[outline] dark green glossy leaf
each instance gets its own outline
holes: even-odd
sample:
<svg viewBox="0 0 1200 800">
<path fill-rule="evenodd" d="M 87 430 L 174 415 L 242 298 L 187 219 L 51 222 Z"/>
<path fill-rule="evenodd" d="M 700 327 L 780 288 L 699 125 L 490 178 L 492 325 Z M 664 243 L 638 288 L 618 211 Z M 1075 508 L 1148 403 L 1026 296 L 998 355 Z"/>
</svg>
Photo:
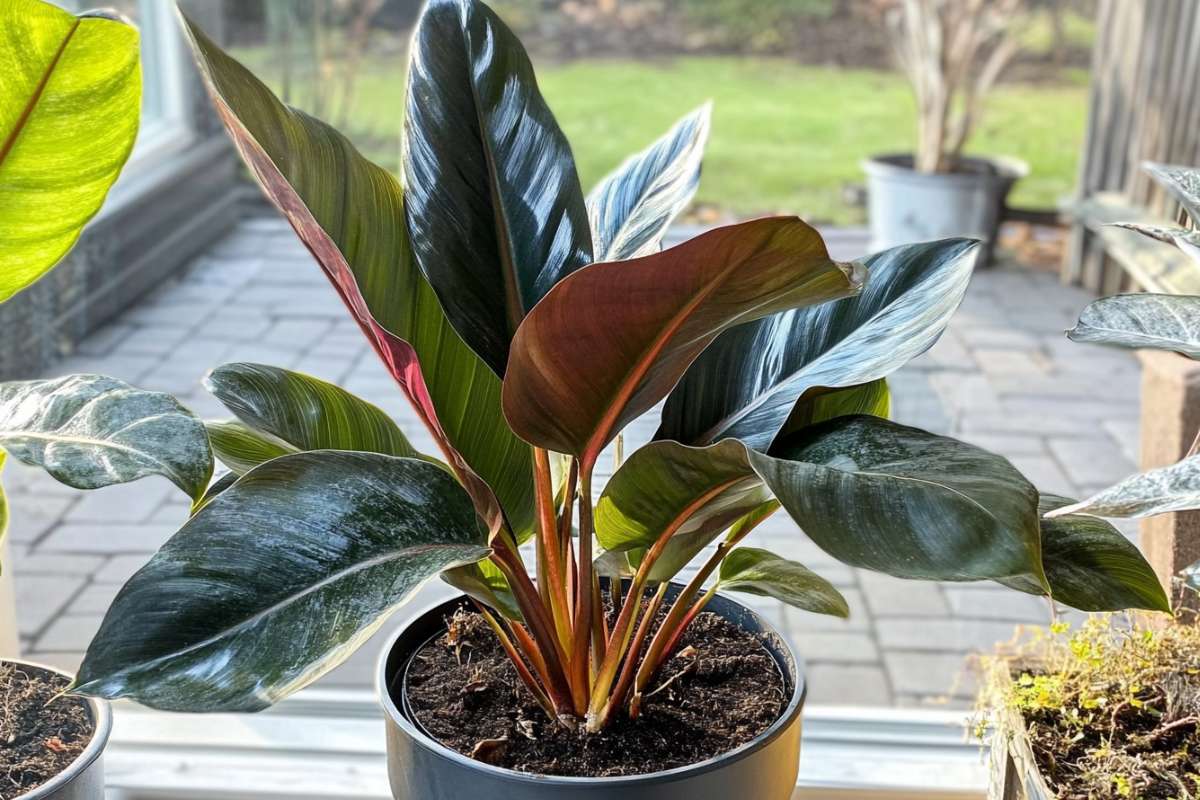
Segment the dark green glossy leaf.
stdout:
<svg viewBox="0 0 1200 800">
<path fill-rule="evenodd" d="M 891 403 L 891 394 L 885 378 L 881 378 L 866 384 L 842 389 L 818 389 L 807 392 L 797 402 L 780 432 L 780 436 L 785 436 L 806 427 L 844 416 L 869 415 L 886 419 L 890 417 Z"/>
<path fill-rule="evenodd" d="M 1200 297 L 1143 293 L 1106 297 L 1092 302 L 1083 311 L 1076 326 L 1066 333 L 1073 341 L 1115 345 L 1135 349 L 1155 349 L 1177 352 L 1194 359 L 1200 359 Z"/>
<path fill-rule="evenodd" d="M 538 89 L 531 64 L 519 40 L 486 4 L 475 0 L 429 0 L 413 39 L 403 144 L 410 230 L 416 259 L 460 336 L 500 376 L 504 376 L 510 341 L 523 317 L 558 280 L 592 260 L 592 247 L 585 205 L 570 147 Z"/>
<path fill-rule="evenodd" d="M 665 135 L 645 150 L 631 157 L 596 187 L 587 197 L 587 206 L 597 261 L 618 261 L 649 255 L 660 250 L 663 237 L 671 223 L 689 204 L 699 184 L 702 159 L 710 128 L 711 103 L 707 103 L 681 120 Z"/>
<path fill-rule="evenodd" d="M 332 384 L 306 375 L 275 367 L 244 363 L 232 363 L 213 369 L 205 379 L 205 387 L 245 424 L 256 431 L 263 432 L 299 451 L 330 449 L 369 452 L 405 457 L 419 457 L 395 422 L 379 408 Z"/>
<path fill-rule="evenodd" d="M 695 361 L 667 399 L 657 437 L 702 446 L 730 436 L 765 451 L 784 425 L 798 399 L 813 389 L 851 387 L 883 378 L 935 344 L 963 297 L 976 259 L 979 243 L 962 238 L 897 247 L 864 260 L 870 277 L 861 295 L 836 302 L 778 314 L 725 332 Z"/>
<path fill-rule="evenodd" d="M 90 15 L 79 17 L 41 0 L 3 0 L 0 9 L 0 145 L 0 304 L 50 270 L 72 248 L 85 224 L 97 213 L 131 152 L 138 133 L 142 82 L 139 64 L 139 37 L 136 28 L 119 20 Z"/>
<path fill-rule="evenodd" d="M 1052 518 L 1072 514 L 1085 514 L 1102 517 L 1137 518 L 1172 512 L 1200 509 L 1200 454 L 1186 458 L 1175 464 L 1133 475 L 1097 493 L 1088 499 L 1054 510 L 1048 515 Z"/>
<path fill-rule="evenodd" d="M 780 216 L 716 229 L 671 249 L 638 259 L 594 264 L 561 280 L 526 318 L 514 340 L 503 392 L 503 408 L 511 426 L 522 438 L 541 447 L 578 456 L 586 468 L 629 421 L 658 403 L 710 341 L 728 328 L 783 309 L 820 303 L 857 292 L 864 277 L 861 266 L 832 261 L 818 232 L 798 219 Z"/>
<path fill-rule="evenodd" d="M 285 455 L 298 452 L 298 449 L 266 433 L 254 430 L 242 422 L 235 420 L 208 420 L 204 422 L 214 453 L 221 462 L 235 473 L 241 475 L 263 462 Z"/>
<path fill-rule="evenodd" d="M 840 418 L 803 430 L 777 443 L 769 456 L 749 450 L 751 463 L 805 534 L 838 561 L 904 578 L 940 580 L 973 580 L 1029 574 L 1036 583 L 1043 583 L 1037 513 L 1038 493 L 1006 459 L 965 443 L 870 416 Z"/>
<path fill-rule="evenodd" d="M 803 610 L 845 618 L 849 616 L 849 607 L 846 600 L 833 585 L 798 562 L 788 560 L 766 550 L 751 548 L 737 548 L 721 562 L 718 588 L 778 599 L 786 604 Z"/>
<path fill-rule="evenodd" d="M 1085 515 L 1066 515 L 1041 521 L 1042 555 L 1045 572 L 1054 600 L 1071 607 L 1088 612 L 1115 611 L 1135 608 L 1170 612 L 1170 603 L 1154 571 L 1135 546 L 1110 524 L 1103 520 Z M 1069 499 L 1052 495 L 1042 495 L 1038 512 L 1043 515 L 1071 504 Z M 1026 581 L 1004 582 L 1013 588 L 1044 596 L 1045 590 Z"/>
<path fill-rule="evenodd" d="M 668 441 L 653 442 L 634 453 L 611 479 L 596 507 L 596 534 L 606 550 L 631 552 L 634 561 L 666 532 L 676 530 L 654 571 L 656 579 L 668 579 L 725 529 L 773 495 L 812 540 L 841 562 L 901 577 L 937 580 L 973 580 L 1028 574 L 1035 585 L 1042 582 L 1035 490 L 1005 459 L 964 443 L 869 416 L 842 417 L 799 431 L 766 456 L 733 439 L 698 449 Z"/>
<path fill-rule="evenodd" d="M 0 447 L 25 464 L 41 467 L 57 480 L 78 489 L 92 489 L 132 481 L 151 475 L 164 476 L 195 500 L 203 495 L 213 469 L 212 455 L 204 425 L 170 395 L 140 390 L 116 379 L 95 375 L 75 375 L 54 379 L 0 384 Z"/>
<path fill-rule="evenodd" d="M 343 661 L 426 581 L 447 568 L 473 563 L 490 553 L 468 496 L 447 471 L 424 461 L 364 453 L 318 451 L 281 457 L 257 467 L 202 509 L 122 588 L 89 647 L 73 689 L 79 693 L 110 698 L 126 697 L 155 708 L 184 711 L 258 711 L 309 684 Z"/>
<path fill-rule="evenodd" d="M 285 106 L 245 68 L 225 54 L 194 25 L 184 25 L 218 111 L 238 149 L 269 198 L 282 211 L 330 279 L 372 345 L 411 402 L 486 520 L 496 521 L 501 505 L 514 529 L 528 528 L 533 518 L 532 464 L 529 449 L 511 433 L 500 410 L 500 382 L 456 334 L 413 258 L 404 221 L 404 197 L 396 177 L 363 158 L 343 136 L 321 121 Z"/>
<path fill-rule="evenodd" d="M 633 552 L 635 562 L 667 529 L 678 528 L 652 569 L 651 580 L 669 580 L 700 551 L 744 515 L 771 499 L 768 491 L 746 461 L 744 446 L 732 439 L 707 448 L 692 448 L 672 442 L 653 442 L 635 451 L 612 476 L 595 507 L 596 538 L 608 552 Z"/>
</svg>

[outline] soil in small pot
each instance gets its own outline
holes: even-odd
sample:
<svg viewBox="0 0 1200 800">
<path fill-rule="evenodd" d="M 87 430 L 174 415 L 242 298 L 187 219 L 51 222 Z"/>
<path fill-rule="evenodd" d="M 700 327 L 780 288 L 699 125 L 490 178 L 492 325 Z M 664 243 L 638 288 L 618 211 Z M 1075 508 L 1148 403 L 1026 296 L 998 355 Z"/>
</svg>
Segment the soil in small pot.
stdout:
<svg viewBox="0 0 1200 800">
<path fill-rule="evenodd" d="M 60 675 L 0 661 L 0 800 L 11 800 L 35 789 L 64 771 L 85 749 L 93 736 L 95 727 L 87 703 L 76 697 L 54 698 L 69 685 L 69 680 Z"/>
<path fill-rule="evenodd" d="M 714 613 L 701 613 L 685 633 L 676 652 L 651 683 L 636 721 L 621 712 L 607 730 L 591 735 L 552 723 L 531 697 L 485 621 L 478 614 L 461 612 L 448 622 L 448 633 L 431 641 L 417 653 L 408 673 L 408 705 L 425 731 L 448 748 L 497 766 L 540 775 L 591 777 L 607 777 L 644 774 L 691 765 L 722 754 L 756 738 L 779 719 L 789 700 L 779 668 L 757 635 L 742 630 Z"/>
</svg>

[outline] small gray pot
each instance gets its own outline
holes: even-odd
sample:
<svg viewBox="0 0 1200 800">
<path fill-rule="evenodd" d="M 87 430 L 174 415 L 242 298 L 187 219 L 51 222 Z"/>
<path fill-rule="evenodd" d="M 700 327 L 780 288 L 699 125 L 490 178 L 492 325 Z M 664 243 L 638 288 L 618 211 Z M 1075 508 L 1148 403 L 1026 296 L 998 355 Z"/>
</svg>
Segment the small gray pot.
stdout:
<svg viewBox="0 0 1200 800">
<path fill-rule="evenodd" d="M 104 800 L 103 752 L 108 742 L 112 726 L 111 708 L 106 701 L 93 698 L 85 698 L 95 727 L 92 738 L 80 756 L 62 772 L 36 789 L 19 796 L 14 800 Z M 59 670 L 43 665 L 15 659 L 4 659 L 3 663 L 16 665 L 27 671 L 61 675 L 68 678 L 73 677 Z"/>
<path fill-rule="evenodd" d="M 763 634 L 764 642 L 783 674 L 790 699 L 780 719 L 759 737 L 730 752 L 694 765 L 645 775 L 605 778 L 540 776 L 494 767 L 463 756 L 431 739 L 394 699 L 401 697 L 409 662 L 422 646 L 445 631 L 445 620 L 468 601 L 463 597 L 442 603 L 420 615 L 386 645 L 377 672 L 377 687 L 386 715 L 388 768 L 393 796 L 398 800 L 464 800 L 469 797 L 493 800 L 722 800 L 739 797 L 756 800 L 790 800 L 798 775 L 802 708 L 806 693 L 801 664 L 788 643 L 760 616 L 729 598 L 717 595 L 706 609 L 749 631 Z M 673 584 L 668 596 L 672 601 L 681 587 Z"/>
<path fill-rule="evenodd" d="M 863 161 L 862 166 L 868 177 L 868 209 L 872 252 L 904 244 L 950 237 L 970 237 L 988 242 L 988 262 L 1007 196 L 1015 182 L 1028 173 L 1028 164 L 1013 158 L 964 158 L 959 172 L 943 174 L 920 173 L 913 169 L 913 158 L 908 155 L 883 155 Z"/>
</svg>

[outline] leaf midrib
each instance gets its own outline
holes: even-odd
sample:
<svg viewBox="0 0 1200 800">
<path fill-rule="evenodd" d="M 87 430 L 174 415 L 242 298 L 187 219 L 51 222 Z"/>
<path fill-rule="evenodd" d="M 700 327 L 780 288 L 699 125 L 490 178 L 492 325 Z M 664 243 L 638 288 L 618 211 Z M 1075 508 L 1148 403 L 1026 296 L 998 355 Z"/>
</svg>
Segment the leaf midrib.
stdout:
<svg viewBox="0 0 1200 800">
<path fill-rule="evenodd" d="M 76 16 L 70 29 L 60 44 L 54 56 L 46 68 L 38 84 L 6 140 L 0 146 L 0 167 L 2 167 L 28 123 L 65 51 L 82 21 Z"/>
<path fill-rule="evenodd" d="M 299 592 L 289 595 L 248 617 L 213 634 L 201 641 L 117 671 L 105 676 L 87 681 L 76 689 L 102 680 L 106 681 L 156 667 L 168 660 L 176 659 L 216 643 L 242 629 L 248 627 L 286 607 L 344 578 L 390 561 L 413 556 L 421 553 L 447 549 L 475 547 L 486 553 L 487 549 L 479 545 L 457 544 L 453 545 L 422 545 L 397 549 L 349 566 L 318 581 Z"/>
<path fill-rule="evenodd" d="M 34 431 L 12 430 L 0 429 L 0 441 L 7 439 L 34 439 L 56 443 L 94 446 L 100 448 L 111 449 L 126 453 L 139 458 L 145 459 L 162 468 L 164 472 L 181 480 L 187 482 L 171 465 L 148 453 L 111 440 L 96 439 L 92 437 L 82 436 L 71 436 Z M 144 420 L 137 420 L 139 424 L 154 418 L 149 418 Z"/>
</svg>

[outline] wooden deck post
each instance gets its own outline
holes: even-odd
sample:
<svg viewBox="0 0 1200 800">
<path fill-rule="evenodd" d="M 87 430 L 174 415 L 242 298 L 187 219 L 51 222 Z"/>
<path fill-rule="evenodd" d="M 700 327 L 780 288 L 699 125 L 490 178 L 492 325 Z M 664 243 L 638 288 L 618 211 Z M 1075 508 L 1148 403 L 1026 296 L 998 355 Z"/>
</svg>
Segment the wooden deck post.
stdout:
<svg viewBox="0 0 1200 800">
<path fill-rule="evenodd" d="M 1141 462 L 1142 469 L 1158 468 L 1177 462 L 1187 453 L 1200 429 L 1200 363 L 1176 354 L 1157 351 L 1142 351 L 1139 356 L 1142 363 Z M 1156 516 L 1143 520 L 1140 527 L 1141 548 L 1174 601 L 1187 600 L 1189 607 L 1195 607 L 1197 596 L 1193 592 L 1179 593 L 1173 583 L 1174 576 L 1182 569 L 1200 559 L 1200 510 Z"/>
</svg>

